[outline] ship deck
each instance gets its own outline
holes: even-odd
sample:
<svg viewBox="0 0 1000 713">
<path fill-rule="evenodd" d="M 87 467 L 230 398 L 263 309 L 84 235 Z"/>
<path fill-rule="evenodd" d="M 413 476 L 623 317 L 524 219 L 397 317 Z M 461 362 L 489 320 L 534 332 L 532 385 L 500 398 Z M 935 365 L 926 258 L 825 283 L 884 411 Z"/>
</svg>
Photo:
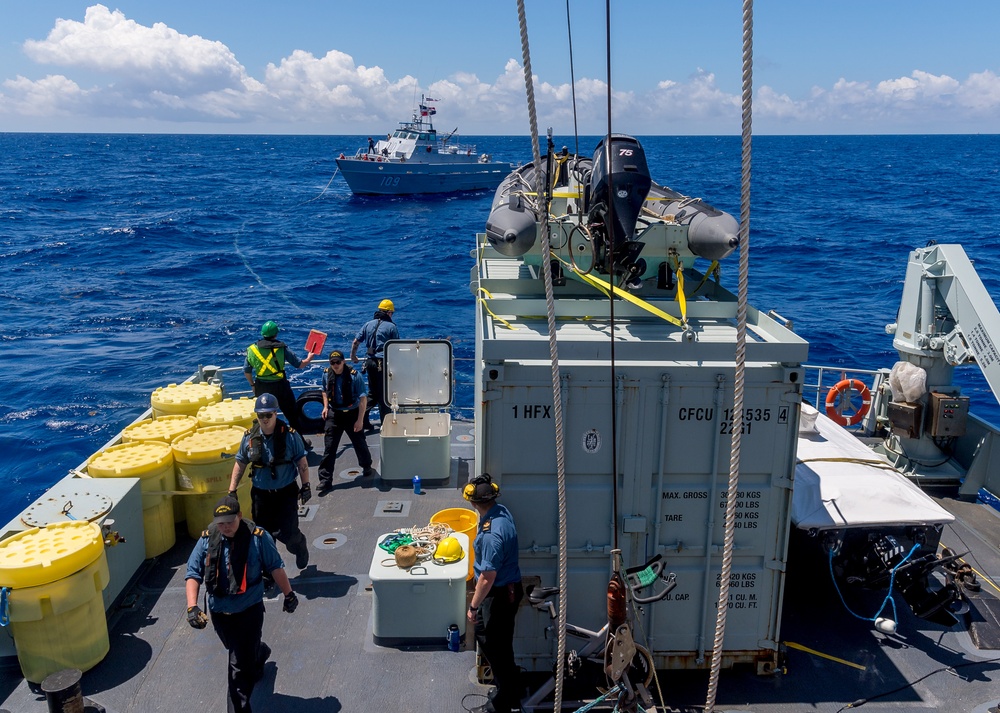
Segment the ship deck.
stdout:
<svg viewBox="0 0 1000 713">
<path fill-rule="evenodd" d="M 456 419 L 452 424 L 451 473 L 446 480 L 423 482 L 423 494 L 414 494 L 409 482 L 356 477 L 356 461 L 349 443 L 342 443 L 335 489 L 309 502 L 301 524 L 312 546 L 310 566 L 299 572 L 283 547 L 278 545 L 301 603 L 294 615 L 283 614 L 279 598 L 267 599 L 263 638 L 274 651 L 253 697 L 254 711 L 312 713 L 346 711 L 463 711 L 483 702 L 487 687 L 476 683 L 476 653 L 466 644 L 457 654 L 446 649 L 444 630 L 437 642 L 415 646 L 381 646 L 373 640 L 373 602 L 369 570 L 377 537 L 398 527 L 424 524 L 438 510 L 465 505 L 459 492 L 475 469 L 471 422 Z M 941 502 L 959 517 L 941 536 L 944 544 L 958 551 L 971 551 L 966 559 L 981 574 L 983 600 L 973 601 L 969 617 L 979 623 L 979 649 L 965 628 L 950 629 L 917 619 L 900 602 L 898 634 L 886 636 L 846 612 L 830 583 L 825 561 L 804 543 L 794 538 L 788 566 L 781 634 L 786 649 L 785 670 L 770 677 L 739 669 L 722 672 L 716 710 L 779 713 L 808 710 L 833 712 L 863 698 L 865 711 L 987 711 L 1000 702 L 1000 643 L 995 582 L 1000 581 L 1000 517 L 989 508 L 942 498 Z M 196 632 L 185 623 L 184 566 L 193 544 L 181 524 L 176 545 L 164 555 L 149 561 L 109 615 L 111 649 L 105 660 L 82 676 L 83 695 L 110 713 L 189 710 L 222 712 L 226 706 L 226 655 L 212 628 Z M 658 674 L 668 711 L 703 711 L 708 675 L 705 671 L 671 671 Z M 0 707 L 16 713 L 40 713 L 49 709 L 43 695 L 23 680 L 15 663 L 0 670 Z M 882 596 L 873 593 L 864 600 L 850 599 L 858 611 L 876 611 Z M 322 436 L 311 436 L 317 449 L 308 456 L 314 481 L 322 450 Z M 368 437 L 379 470 L 379 435 Z M 386 500 L 403 504 L 401 513 L 384 513 Z M 569 702 L 576 693 L 575 684 L 568 687 L 563 710 L 576 710 Z M 596 629 L 602 622 L 575 622 Z M 584 695 L 592 698 L 597 691 L 591 686 Z"/>
</svg>

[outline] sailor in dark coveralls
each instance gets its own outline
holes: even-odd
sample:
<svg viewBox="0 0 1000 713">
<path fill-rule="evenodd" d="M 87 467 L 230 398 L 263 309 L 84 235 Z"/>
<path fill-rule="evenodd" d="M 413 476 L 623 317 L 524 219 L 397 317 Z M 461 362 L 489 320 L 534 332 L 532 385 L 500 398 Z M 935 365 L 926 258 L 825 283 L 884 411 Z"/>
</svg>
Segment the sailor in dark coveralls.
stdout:
<svg viewBox="0 0 1000 713">
<path fill-rule="evenodd" d="M 496 694 L 492 701 L 481 707 L 483 712 L 509 713 L 513 710 L 520 710 L 521 687 L 519 670 L 514 660 L 513 641 L 515 618 L 523 593 L 518 558 L 518 540 L 513 518 L 507 508 L 495 502 L 501 491 L 487 472 L 471 481 L 463 490 L 463 497 L 471 503 L 479 515 L 478 531 L 474 541 L 474 571 L 476 583 L 467 617 L 469 626 L 474 628 L 476 640 L 482 653 L 488 661 L 493 672 Z"/>
<path fill-rule="evenodd" d="M 308 463 L 302 438 L 276 417 L 278 402 L 273 394 L 265 393 L 257 398 L 255 408 L 257 419 L 252 427 L 243 437 L 236 456 L 230 483 L 229 495 L 235 497 L 238 485 L 247 466 L 251 466 L 252 489 L 251 494 L 253 520 L 286 546 L 289 551 L 296 556 L 296 565 L 300 570 L 308 566 L 309 554 L 306 539 L 298 525 L 298 506 L 300 501 L 303 505 L 311 498 Z M 296 474 L 301 481 L 301 489 L 296 480 Z"/>
<path fill-rule="evenodd" d="M 242 519 L 238 499 L 227 496 L 218 502 L 214 511 L 214 520 L 198 540 L 188 560 L 186 576 L 187 621 L 195 629 L 205 629 L 209 619 L 197 604 L 201 582 L 205 583 L 212 625 L 229 654 L 228 669 L 228 713 L 251 713 L 250 698 L 256 682 L 262 678 L 265 664 L 272 650 L 261 640 L 264 612 L 263 596 L 264 592 L 263 575 L 267 571 L 284 595 L 283 612 L 294 612 L 298 604 L 273 540 L 264 529 Z"/>
</svg>

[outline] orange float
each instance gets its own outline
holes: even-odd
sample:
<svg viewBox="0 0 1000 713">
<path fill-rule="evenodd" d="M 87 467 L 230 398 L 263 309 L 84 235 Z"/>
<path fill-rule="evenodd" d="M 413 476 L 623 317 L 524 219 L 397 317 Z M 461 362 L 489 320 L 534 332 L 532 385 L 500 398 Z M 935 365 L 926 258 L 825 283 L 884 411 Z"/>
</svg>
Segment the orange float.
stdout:
<svg viewBox="0 0 1000 713">
<path fill-rule="evenodd" d="M 859 424 L 870 409 L 871 401 L 871 395 L 867 386 L 860 379 L 843 379 L 828 391 L 826 402 L 826 413 L 834 421 L 842 426 L 853 426 Z M 851 402 L 851 391 L 857 391 L 862 401 L 861 407 L 849 415 L 842 413 L 844 404 Z M 837 405 L 838 399 L 842 406 L 838 409 Z"/>
</svg>

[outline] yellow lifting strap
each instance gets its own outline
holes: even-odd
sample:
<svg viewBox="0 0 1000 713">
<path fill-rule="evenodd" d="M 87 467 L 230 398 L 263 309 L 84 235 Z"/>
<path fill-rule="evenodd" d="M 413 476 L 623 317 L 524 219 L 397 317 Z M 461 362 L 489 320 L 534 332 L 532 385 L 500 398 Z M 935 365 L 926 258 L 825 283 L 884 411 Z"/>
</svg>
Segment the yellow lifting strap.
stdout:
<svg viewBox="0 0 1000 713">
<path fill-rule="evenodd" d="M 709 278 L 711 275 L 716 274 L 717 269 L 718 271 L 719 264 L 718 260 L 713 260 L 698 285 L 693 292 L 693 294 L 696 294 Z"/>
<path fill-rule="evenodd" d="M 477 299 L 484 307 L 487 312 L 494 320 L 499 322 L 504 326 L 511 330 L 515 330 L 518 329 L 510 324 L 510 323 L 496 315 L 490 308 L 486 302 L 486 299 L 492 299 L 492 295 L 485 288 L 479 287 L 476 292 Z M 482 292 L 485 298 L 478 294 Z"/>
<path fill-rule="evenodd" d="M 610 290 L 616 295 L 650 313 L 680 328 L 686 328 L 686 303 L 683 298 L 682 284 L 678 282 L 678 294 L 682 297 L 680 298 L 683 321 L 665 312 L 646 301 L 633 295 L 627 291 L 614 286 L 607 282 L 590 274 L 586 274 L 581 272 L 561 258 L 557 258 L 565 265 L 571 269 L 586 283 L 608 294 Z"/>
<path fill-rule="evenodd" d="M 280 372 L 271 364 L 271 360 L 276 356 L 276 350 L 271 350 L 266 359 L 254 343 L 250 348 L 250 349 L 261 363 L 261 367 L 258 369 L 257 376 L 265 376 L 265 369 L 274 375 L 280 375 Z"/>
</svg>

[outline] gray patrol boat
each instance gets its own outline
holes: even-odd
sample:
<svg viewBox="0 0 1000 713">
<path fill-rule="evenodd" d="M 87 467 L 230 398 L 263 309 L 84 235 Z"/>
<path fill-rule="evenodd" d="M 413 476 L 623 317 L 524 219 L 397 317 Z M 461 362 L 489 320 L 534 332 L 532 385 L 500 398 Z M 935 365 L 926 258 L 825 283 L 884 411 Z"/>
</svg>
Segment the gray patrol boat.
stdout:
<svg viewBox="0 0 1000 713">
<path fill-rule="evenodd" d="M 340 155 L 335 161 L 353 193 L 365 195 L 400 195 L 446 193 L 496 188 L 512 169 L 512 164 L 494 161 L 490 154 L 478 153 L 477 145 L 459 142 L 457 129 L 441 137 L 434 127 L 432 117 L 436 111 L 432 99 L 422 98 L 409 121 L 400 122 L 399 127 L 384 138 L 358 149 L 353 156 Z"/>
</svg>

